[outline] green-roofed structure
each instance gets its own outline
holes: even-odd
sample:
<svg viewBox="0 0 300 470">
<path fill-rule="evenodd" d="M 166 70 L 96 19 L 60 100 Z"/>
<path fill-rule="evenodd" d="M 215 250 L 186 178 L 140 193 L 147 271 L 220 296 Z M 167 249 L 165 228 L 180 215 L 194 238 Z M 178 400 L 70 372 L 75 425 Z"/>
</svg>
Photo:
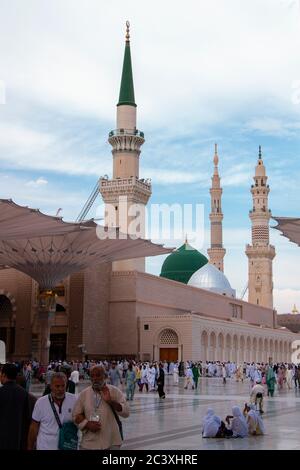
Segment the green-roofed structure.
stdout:
<svg viewBox="0 0 300 470">
<path fill-rule="evenodd" d="M 160 276 L 169 279 L 173 280 L 187 284 L 193 274 L 197 271 L 202 267 L 208 263 L 208 259 L 201 253 L 190 245 L 186 240 L 185 244 L 180 247 L 168 256 L 165 260 L 162 267 Z"/>
</svg>

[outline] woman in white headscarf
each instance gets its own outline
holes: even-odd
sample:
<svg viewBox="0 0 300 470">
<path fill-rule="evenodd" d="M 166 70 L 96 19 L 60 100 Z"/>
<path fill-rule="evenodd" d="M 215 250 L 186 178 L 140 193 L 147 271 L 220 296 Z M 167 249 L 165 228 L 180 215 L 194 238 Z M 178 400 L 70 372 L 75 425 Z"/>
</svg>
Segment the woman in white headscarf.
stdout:
<svg viewBox="0 0 300 470">
<path fill-rule="evenodd" d="M 232 408 L 232 412 L 233 418 L 231 418 L 231 424 L 230 421 L 230 417 L 228 415 L 226 419 L 226 420 L 228 424 L 230 423 L 229 429 L 231 429 L 233 433 L 233 437 L 243 437 L 241 438 L 248 436 L 248 426 L 247 422 L 240 409 L 237 405 Z"/>
<path fill-rule="evenodd" d="M 202 434 L 203 438 L 212 438 L 216 437 L 217 434 L 221 424 L 221 419 L 217 416 L 215 415 L 213 410 L 209 409 L 206 416 L 203 421 L 203 429 Z"/>
<path fill-rule="evenodd" d="M 248 430 L 250 435 L 261 435 L 265 434 L 265 430 L 263 421 L 260 415 L 256 410 L 256 408 L 254 404 L 249 404 L 251 405 L 246 408 L 249 410 L 247 414 L 247 418 Z"/>
<path fill-rule="evenodd" d="M 202 424 L 203 424 L 203 428 L 207 420 L 210 420 L 215 414 L 213 409 L 212 408 L 208 408 L 207 410 L 207 414 L 204 416 Z"/>
</svg>

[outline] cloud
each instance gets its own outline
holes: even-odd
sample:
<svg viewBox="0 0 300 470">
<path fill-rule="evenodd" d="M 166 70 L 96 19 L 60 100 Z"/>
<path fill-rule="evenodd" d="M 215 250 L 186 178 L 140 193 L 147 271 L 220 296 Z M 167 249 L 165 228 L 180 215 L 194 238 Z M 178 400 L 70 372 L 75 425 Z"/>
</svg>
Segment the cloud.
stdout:
<svg viewBox="0 0 300 470">
<path fill-rule="evenodd" d="M 43 186 L 48 184 L 48 182 L 45 178 L 41 177 L 39 177 L 36 181 L 32 180 L 26 183 L 27 186 L 36 187 L 38 187 Z"/>
<path fill-rule="evenodd" d="M 256 118 L 249 121 L 245 124 L 245 129 L 249 131 L 257 131 L 264 135 L 274 136 L 279 137 L 290 137 L 297 134 L 299 132 L 300 124 L 299 122 L 283 122 L 282 120 L 270 117 L 262 117 L 260 118 Z"/>
<path fill-rule="evenodd" d="M 144 168 L 144 173 L 148 175 L 157 185 L 168 185 L 176 183 L 177 184 L 200 183 L 204 184 L 207 187 L 210 181 L 210 176 L 206 173 L 183 171 L 185 170 L 178 171 L 171 169 L 167 169 L 159 168 L 161 169 L 148 168 Z"/>
<path fill-rule="evenodd" d="M 72 175 L 91 175 L 98 177 L 103 174 L 108 173 L 111 165 L 111 160 L 109 148 L 105 156 L 95 155 L 91 151 L 91 155 L 86 153 L 86 147 L 83 143 L 81 150 L 78 150 L 78 143 L 75 136 L 71 136 L 60 134 L 55 128 L 52 133 L 47 133 L 18 124 L 0 122 L 0 159 L 2 168 L 41 171 L 48 171 Z M 81 134 L 84 135 L 83 129 Z"/>
<path fill-rule="evenodd" d="M 42 152 L 51 145 L 53 145 L 55 140 L 54 137 L 49 134 L 34 130 L 25 126 L 16 124 L 12 124 L 1 122 L 0 125 L 0 147 L 5 151 L 9 150 L 16 157 L 29 154 L 33 152 Z"/>
<path fill-rule="evenodd" d="M 272 0 L 254 0 L 245 4 L 242 10 L 238 0 L 201 2 L 190 0 L 188 5 L 168 0 L 162 3 L 156 0 L 141 11 L 139 1 L 133 0 L 127 7 L 127 16 L 131 17 L 131 42 L 137 101 L 143 109 L 143 120 L 171 125 L 178 120 L 178 111 L 186 124 L 192 123 L 196 118 L 198 122 L 223 122 L 239 108 L 246 107 L 263 96 L 291 104 L 287 87 L 292 78 L 300 77 L 297 56 L 299 47 L 298 22 L 295 18 L 295 10 Z M 124 13 L 121 0 L 117 0 L 104 6 L 95 0 L 90 0 L 88 9 L 81 0 L 52 0 L 46 7 L 35 0 L 28 0 L 25 5 L 21 0 L 17 0 L 18 14 L 10 2 L 2 2 L 2 13 L 6 20 L 2 27 L 3 37 L 14 36 L 14 42 L 3 41 L 0 47 L 1 68 L 8 89 L 54 109 L 64 108 L 70 112 L 99 118 L 114 117 L 112 103 L 116 102 L 120 80 L 124 38 Z"/>
</svg>

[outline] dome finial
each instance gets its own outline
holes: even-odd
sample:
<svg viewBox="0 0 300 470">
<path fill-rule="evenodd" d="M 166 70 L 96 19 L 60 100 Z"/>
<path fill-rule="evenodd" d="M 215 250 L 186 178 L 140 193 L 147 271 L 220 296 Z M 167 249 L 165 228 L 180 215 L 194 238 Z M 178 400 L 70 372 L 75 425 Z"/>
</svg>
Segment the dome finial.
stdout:
<svg viewBox="0 0 300 470">
<path fill-rule="evenodd" d="M 188 244 L 188 237 L 186 233 L 185 240 L 185 244 Z"/>
<path fill-rule="evenodd" d="M 262 159 L 262 148 L 260 144 L 259 147 L 259 159 Z"/>
<path fill-rule="evenodd" d="M 217 167 L 219 162 L 218 153 L 218 145 L 219 144 L 215 143 L 215 148 L 214 161 L 213 159 L 215 167 Z"/>
<path fill-rule="evenodd" d="M 130 42 L 130 22 L 128 21 L 126 21 L 126 42 Z"/>
<path fill-rule="evenodd" d="M 293 315 L 294 314 L 298 314 L 299 312 L 297 309 L 295 303 L 294 306 L 292 310 Z"/>
</svg>

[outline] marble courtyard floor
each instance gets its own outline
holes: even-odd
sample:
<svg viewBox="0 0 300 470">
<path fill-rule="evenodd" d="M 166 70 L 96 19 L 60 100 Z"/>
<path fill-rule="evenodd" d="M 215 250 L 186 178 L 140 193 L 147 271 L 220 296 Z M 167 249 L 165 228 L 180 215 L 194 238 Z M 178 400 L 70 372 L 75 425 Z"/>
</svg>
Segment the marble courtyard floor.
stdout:
<svg viewBox="0 0 300 470">
<path fill-rule="evenodd" d="M 232 406 L 237 405 L 243 408 L 245 402 L 249 402 L 250 384 L 248 380 L 238 384 L 234 379 L 229 379 L 225 386 L 220 378 L 200 378 L 200 387 L 196 390 L 184 390 L 182 378 L 178 386 L 173 386 L 173 378 L 168 375 L 165 388 L 166 400 L 159 399 L 158 394 L 154 392 L 136 392 L 134 399 L 130 404 L 131 411 L 130 418 L 122 420 L 125 439 L 122 449 L 139 450 L 261 450 L 300 450 L 300 389 L 276 391 L 273 398 L 264 397 L 264 420 L 266 431 L 264 436 L 254 436 L 242 439 L 202 439 L 201 434 L 201 424 L 207 408 L 211 407 L 223 420 L 231 411 Z M 33 385 L 31 391 L 37 396 L 41 395 L 42 385 Z M 89 383 L 80 383 L 80 390 L 86 387 Z"/>
</svg>

